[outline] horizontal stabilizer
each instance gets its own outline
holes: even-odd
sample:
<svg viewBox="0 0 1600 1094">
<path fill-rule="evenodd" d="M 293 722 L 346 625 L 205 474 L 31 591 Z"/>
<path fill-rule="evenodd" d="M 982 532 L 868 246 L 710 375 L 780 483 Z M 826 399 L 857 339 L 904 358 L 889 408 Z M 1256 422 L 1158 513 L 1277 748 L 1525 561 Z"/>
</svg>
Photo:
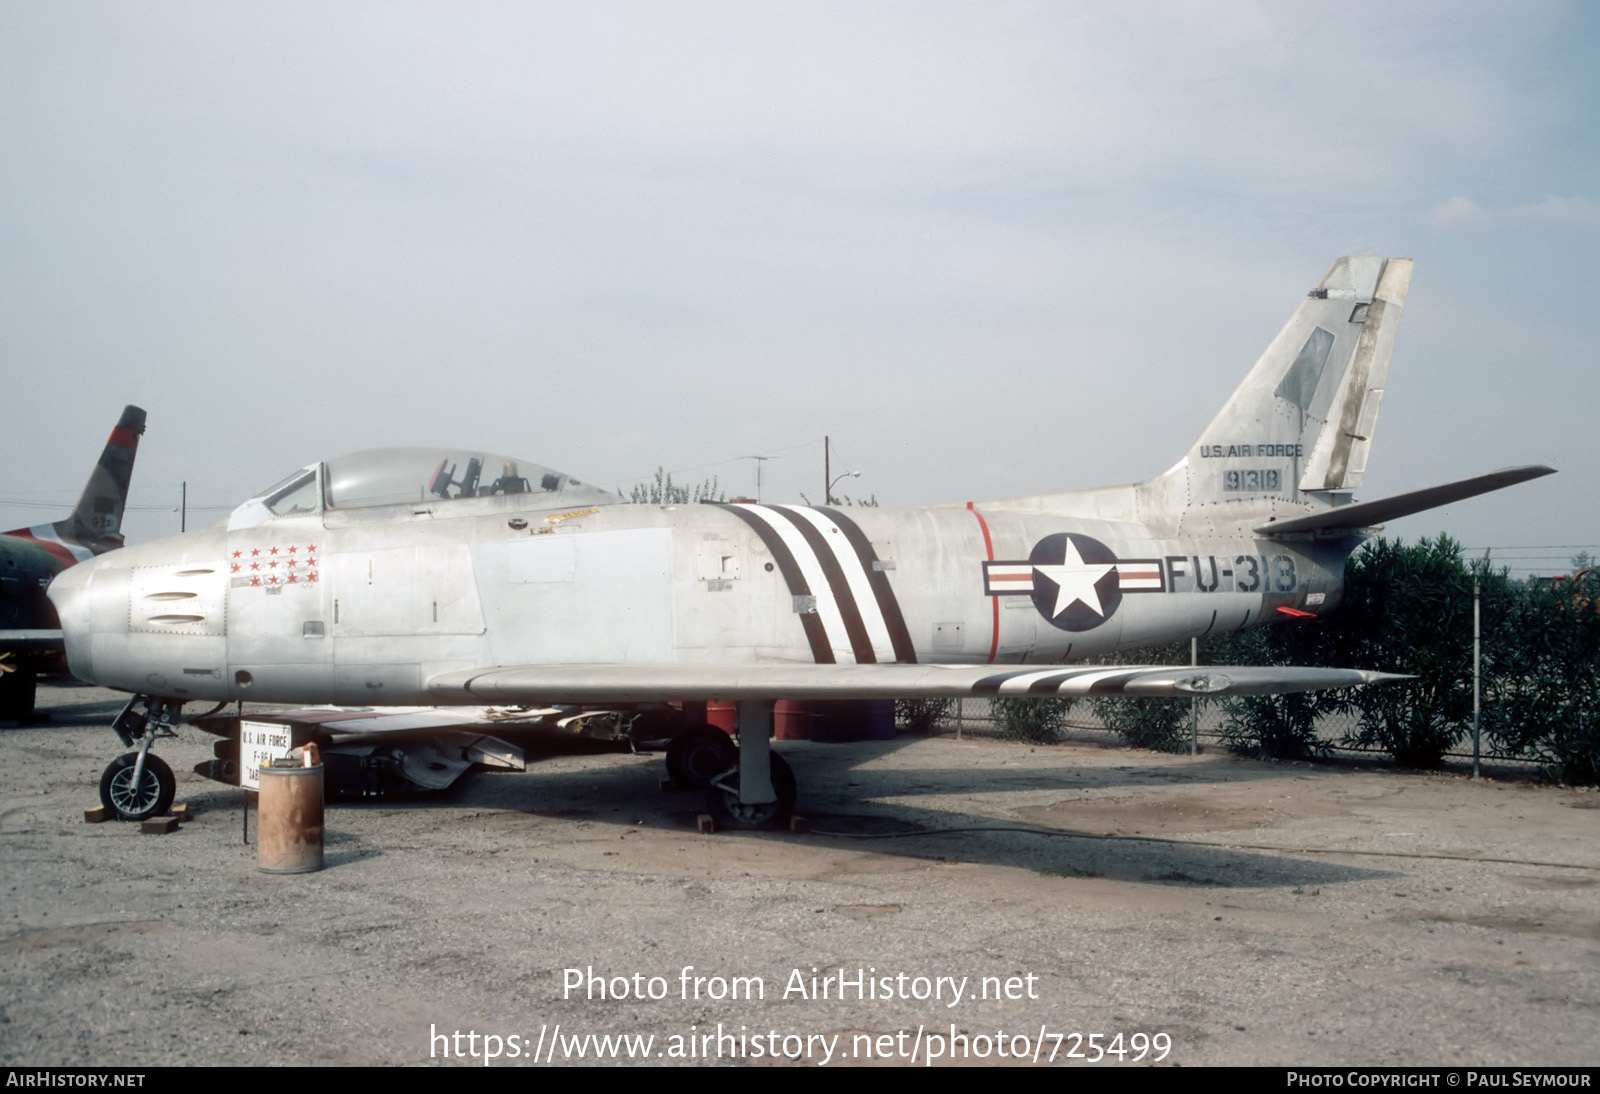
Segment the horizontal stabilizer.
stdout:
<svg viewBox="0 0 1600 1094">
<path fill-rule="evenodd" d="M 760 663 L 738 666 L 684 664 L 524 666 L 465 670 L 432 678 L 427 688 L 442 701 L 483 703 L 696 701 L 703 700 L 952 698 L 971 696 L 1057 696 L 1112 695 L 1183 698 L 1199 695 L 1246 695 L 1310 691 L 1381 683 L 1406 677 L 1365 670 L 1279 666 L 1032 666 L 884 664 L 832 665 Z"/>
<path fill-rule="evenodd" d="M 1424 488 L 1374 500 L 1340 506 L 1301 517 L 1271 521 L 1255 526 L 1255 533 L 1271 536 L 1295 533 L 1333 531 L 1354 531 L 1372 527 L 1378 524 L 1555 473 L 1555 469 L 1541 464 L 1502 469 L 1472 478 Z"/>
</svg>

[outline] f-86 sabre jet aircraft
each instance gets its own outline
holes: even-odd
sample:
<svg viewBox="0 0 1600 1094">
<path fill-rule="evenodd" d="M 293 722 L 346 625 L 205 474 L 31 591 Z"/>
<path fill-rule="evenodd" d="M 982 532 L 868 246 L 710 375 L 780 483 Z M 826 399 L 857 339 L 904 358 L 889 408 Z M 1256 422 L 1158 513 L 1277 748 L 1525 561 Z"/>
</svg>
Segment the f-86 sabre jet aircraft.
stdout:
<svg viewBox="0 0 1600 1094">
<path fill-rule="evenodd" d="M 1540 476 L 1552 469 L 1523 466 L 1369 502 L 1351 500 L 1363 480 L 1412 262 L 1355 256 L 1335 261 L 1190 450 L 1167 473 L 1138 484 L 917 510 L 748 504 L 638 505 L 531 462 L 467 450 L 372 450 L 304 467 L 253 498 L 213 530 L 133 547 L 64 573 L 52 586 L 72 669 L 81 678 L 136 694 L 113 728 L 132 747 L 108 772 L 120 814 L 135 817 L 170 802 L 172 775 L 149 750 L 186 702 L 197 700 L 370 705 L 633 704 L 738 700 L 738 758 L 719 731 L 685 726 L 668 749 L 669 768 L 707 769 L 709 807 L 725 825 L 754 826 L 783 819 L 794 803 L 794 777 L 768 744 L 773 699 L 1110 695 L 1174 697 L 1296 691 L 1379 682 L 1385 675 L 1351 668 L 1076 666 L 1115 651 L 1331 610 L 1339 598 L 1345 558 L 1380 522 Z"/>
</svg>

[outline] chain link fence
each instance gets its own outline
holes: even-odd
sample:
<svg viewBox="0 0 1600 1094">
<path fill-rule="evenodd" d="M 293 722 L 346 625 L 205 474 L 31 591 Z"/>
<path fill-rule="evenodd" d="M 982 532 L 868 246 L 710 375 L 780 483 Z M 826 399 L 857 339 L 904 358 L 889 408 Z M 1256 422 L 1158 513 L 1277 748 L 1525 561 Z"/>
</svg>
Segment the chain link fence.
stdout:
<svg viewBox="0 0 1600 1094">
<path fill-rule="evenodd" d="M 933 732 L 961 736 L 1004 738 L 1008 735 L 994 712 L 993 700 L 981 698 L 952 699 L 948 711 L 933 723 Z M 1076 741 L 1107 746 L 1123 746 L 1123 737 L 1107 724 L 1103 708 L 1093 699 L 1072 701 L 1055 732 L 1055 739 L 1061 743 Z M 1381 748 L 1356 746 L 1349 743 L 1360 731 L 1359 715 L 1353 710 L 1324 715 L 1317 720 L 1316 731 L 1325 755 L 1388 762 L 1391 757 Z M 1185 715 L 1185 726 L 1196 725 L 1195 737 L 1201 750 L 1225 750 L 1230 743 L 1225 731 L 1229 717 L 1222 700 L 1165 700 L 1182 704 L 1193 712 Z M 1480 754 L 1481 760 L 1523 778 L 1537 774 L 1542 767 L 1538 762 L 1492 749 L 1486 736 Z M 1449 765 L 1472 764 L 1470 732 L 1464 741 L 1444 756 Z M 1184 740 L 1189 740 L 1187 727 Z"/>
</svg>

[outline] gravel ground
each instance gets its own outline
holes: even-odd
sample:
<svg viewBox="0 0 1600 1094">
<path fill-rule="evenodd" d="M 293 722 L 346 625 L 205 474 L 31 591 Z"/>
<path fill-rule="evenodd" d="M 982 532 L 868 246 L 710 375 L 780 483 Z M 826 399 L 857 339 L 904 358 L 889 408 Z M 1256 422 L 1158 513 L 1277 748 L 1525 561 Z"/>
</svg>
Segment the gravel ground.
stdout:
<svg viewBox="0 0 1600 1094">
<path fill-rule="evenodd" d="M 191 774 L 213 739 L 192 729 L 160 745 L 194 818 L 171 836 L 142 836 L 134 824 L 84 824 L 103 765 L 120 750 L 107 726 L 121 703 L 110 691 L 42 683 L 40 724 L 1 730 L 0 1062 L 10 1065 L 479 1063 L 527 1066 L 600 1053 L 590 1036 L 655 1037 L 630 1049 L 653 1062 L 771 1063 L 773 1050 L 817 1062 L 923 1062 L 930 1051 L 984 1064 L 1111 1050 L 1173 1064 L 1571 1065 L 1600 1063 L 1600 794 L 1556 787 L 1352 768 L 1152 754 L 1078 744 L 1048 748 L 946 737 L 836 746 L 780 743 L 798 776 L 809 834 L 696 834 L 697 796 L 660 790 L 660 758 L 553 748 L 521 774 L 472 774 L 446 794 L 329 806 L 326 870 L 308 875 L 263 875 L 241 837 L 240 793 Z M 605 978 L 604 997 L 563 987 L 571 969 Z"/>
</svg>

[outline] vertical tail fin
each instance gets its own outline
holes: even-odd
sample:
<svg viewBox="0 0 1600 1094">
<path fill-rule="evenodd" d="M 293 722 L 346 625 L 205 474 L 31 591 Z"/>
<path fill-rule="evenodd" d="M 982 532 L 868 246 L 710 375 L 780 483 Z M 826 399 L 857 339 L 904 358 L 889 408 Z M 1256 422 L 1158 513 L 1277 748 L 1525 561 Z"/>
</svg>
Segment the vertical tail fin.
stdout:
<svg viewBox="0 0 1600 1094">
<path fill-rule="evenodd" d="M 145 430 L 146 412 L 132 405 L 124 408 L 71 516 L 55 525 L 62 537 L 84 545 L 97 554 L 122 545 L 121 529 L 139 438 Z"/>
<path fill-rule="evenodd" d="M 989 509 L 1093 515 L 1108 520 L 1134 521 L 1167 534 L 1235 534 L 1271 521 L 1317 513 L 1349 501 L 1348 493 L 1362 485 L 1412 267 L 1411 259 L 1358 256 L 1338 259 L 1322 277 L 1186 455 L 1166 473 L 1141 483 L 987 502 Z"/>
<path fill-rule="evenodd" d="M 71 516 L 63 520 L 7 533 L 36 541 L 64 564 L 69 565 L 120 546 L 123 542 L 121 529 L 139 438 L 145 430 L 146 412 L 132 405 L 124 408 Z"/>
<path fill-rule="evenodd" d="M 1337 503 L 1338 495 L 1361 487 L 1413 263 L 1408 259 L 1362 256 L 1338 259 L 1313 289 L 1183 460 L 1161 479 L 1181 479 L 1187 500 L 1183 525 L 1261 519 L 1282 513 L 1302 513 Z"/>
</svg>

